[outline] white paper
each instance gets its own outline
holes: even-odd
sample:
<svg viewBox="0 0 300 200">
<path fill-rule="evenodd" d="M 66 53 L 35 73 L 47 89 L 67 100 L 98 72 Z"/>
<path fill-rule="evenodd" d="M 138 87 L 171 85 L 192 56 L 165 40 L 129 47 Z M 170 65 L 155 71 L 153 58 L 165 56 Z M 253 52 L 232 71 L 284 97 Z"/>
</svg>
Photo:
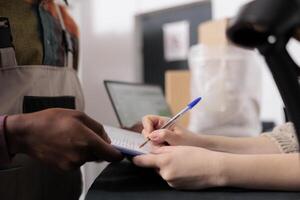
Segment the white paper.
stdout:
<svg viewBox="0 0 300 200">
<path fill-rule="evenodd" d="M 143 147 L 142 148 L 138 147 L 145 142 L 146 138 L 141 134 L 134 132 L 122 129 L 109 126 L 104 126 L 104 128 L 111 140 L 111 144 L 118 149 L 123 153 L 135 156 L 136 155 L 146 154 L 150 152 L 151 147 L 150 142 Z"/>
<path fill-rule="evenodd" d="M 188 55 L 190 40 L 190 35 L 189 37 L 190 32 L 189 28 L 190 26 L 188 21 L 177 21 L 179 22 L 175 22 L 164 24 L 163 26 L 163 30 L 164 50 L 164 54 L 165 60 L 169 62 L 173 61 L 177 61 L 186 60 Z"/>
</svg>

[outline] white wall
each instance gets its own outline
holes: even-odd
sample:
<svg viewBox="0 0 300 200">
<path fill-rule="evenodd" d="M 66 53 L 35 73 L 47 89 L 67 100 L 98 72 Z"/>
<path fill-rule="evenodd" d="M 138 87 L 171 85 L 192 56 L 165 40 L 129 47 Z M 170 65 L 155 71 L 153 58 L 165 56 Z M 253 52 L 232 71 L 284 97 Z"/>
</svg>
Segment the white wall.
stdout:
<svg viewBox="0 0 300 200">
<path fill-rule="evenodd" d="M 169 8 L 169 7 L 181 5 L 194 2 L 198 2 L 202 0 L 161 0 L 157 1 L 149 0 L 136 0 L 136 13 L 140 13 L 149 12 L 160 9 Z"/>
<path fill-rule="evenodd" d="M 213 8 L 213 15 L 214 19 L 217 19 L 227 17 L 233 17 L 237 12 L 240 7 L 241 6 L 250 1 L 252 0 L 229 0 L 231 1 L 225 0 L 212 0 Z"/>
<path fill-rule="evenodd" d="M 134 35 L 132 31 L 133 27 L 133 15 L 134 13 L 132 5 L 134 1 L 130 0 L 123 1 L 111 0 L 78 0 L 73 8 L 80 7 L 80 17 L 78 17 L 81 31 L 81 39 L 80 43 L 81 47 L 81 72 L 80 74 L 86 102 L 86 111 L 90 116 L 103 123 L 113 125 L 118 125 L 113 111 L 103 86 L 103 79 L 113 79 L 127 81 L 136 81 L 140 76 L 139 72 L 135 69 L 134 48 Z"/>
</svg>

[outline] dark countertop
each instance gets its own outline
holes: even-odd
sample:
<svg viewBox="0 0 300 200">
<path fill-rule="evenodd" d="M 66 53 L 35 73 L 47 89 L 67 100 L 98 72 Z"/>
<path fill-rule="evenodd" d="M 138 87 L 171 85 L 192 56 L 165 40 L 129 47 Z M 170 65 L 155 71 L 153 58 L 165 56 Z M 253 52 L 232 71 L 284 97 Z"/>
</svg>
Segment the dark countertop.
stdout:
<svg viewBox="0 0 300 200">
<path fill-rule="evenodd" d="M 140 199 L 147 200 L 162 199 L 166 200 L 171 199 L 181 199 L 188 200 L 192 199 L 211 200 L 223 200 L 227 199 L 232 200 L 236 200 L 240 199 L 247 200 L 265 200 L 269 199 L 276 200 L 300 200 L 300 192 L 267 191 L 257 190 L 250 190 L 234 188 L 218 188 L 195 191 L 181 191 L 170 188 L 165 181 L 164 181 L 151 169 L 145 169 L 139 168 L 133 165 L 128 161 L 125 160 L 119 163 L 112 163 L 100 174 L 91 187 L 87 195 L 86 200 L 131 200 Z"/>
</svg>

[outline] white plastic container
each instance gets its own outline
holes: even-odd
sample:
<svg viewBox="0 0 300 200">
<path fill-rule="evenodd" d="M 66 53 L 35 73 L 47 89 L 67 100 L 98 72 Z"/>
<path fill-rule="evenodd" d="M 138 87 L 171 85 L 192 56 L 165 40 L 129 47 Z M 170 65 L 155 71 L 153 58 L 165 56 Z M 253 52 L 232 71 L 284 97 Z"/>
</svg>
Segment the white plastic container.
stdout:
<svg viewBox="0 0 300 200">
<path fill-rule="evenodd" d="M 257 56 L 255 52 L 246 50 L 228 45 L 224 46 L 209 47 L 202 45 L 192 47 L 189 57 L 189 65 L 191 72 L 191 93 L 192 99 L 199 96 L 203 97 L 202 102 L 192 110 L 190 120 L 189 129 L 198 133 L 219 135 L 232 136 L 255 136 L 259 134 L 261 130 L 260 115 L 261 79 L 261 69 L 257 60 Z"/>
</svg>

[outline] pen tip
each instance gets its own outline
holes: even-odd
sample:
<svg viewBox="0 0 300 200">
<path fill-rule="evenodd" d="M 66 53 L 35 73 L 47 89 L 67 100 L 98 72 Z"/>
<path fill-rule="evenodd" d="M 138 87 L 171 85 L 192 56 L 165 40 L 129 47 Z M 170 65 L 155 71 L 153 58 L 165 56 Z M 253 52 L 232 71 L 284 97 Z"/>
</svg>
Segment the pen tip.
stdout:
<svg viewBox="0 0 300 200">
<path fill-rule="evenodd" d="M 147 144 L 150 140 L 149 137 L 145 142 L 140 145 L 139 148 L 141 148 Z"/>
</svg>

